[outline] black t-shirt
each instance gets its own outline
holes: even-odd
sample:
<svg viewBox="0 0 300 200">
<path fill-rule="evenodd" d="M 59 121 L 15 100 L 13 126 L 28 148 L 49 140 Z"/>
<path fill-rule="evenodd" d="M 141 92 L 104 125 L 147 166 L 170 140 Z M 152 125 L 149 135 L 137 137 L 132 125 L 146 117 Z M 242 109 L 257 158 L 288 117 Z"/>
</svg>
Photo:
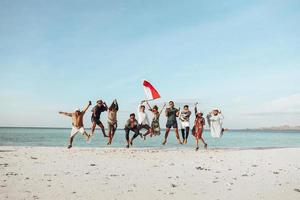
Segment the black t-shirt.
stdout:
<svg viewBox="0 0 300 200">
<path fill-rule="evenodd" d="M 100 119 L 100 116 L 102 112 L 107 111 L 107 108 L 103 105 L 99 107 L 97 104 L 96 107 L 95 105 L 92 111 L 94 114 L 95 112 L 95 116 L 93 113 L 92 117 L 96 119 Z"/>
</svg>

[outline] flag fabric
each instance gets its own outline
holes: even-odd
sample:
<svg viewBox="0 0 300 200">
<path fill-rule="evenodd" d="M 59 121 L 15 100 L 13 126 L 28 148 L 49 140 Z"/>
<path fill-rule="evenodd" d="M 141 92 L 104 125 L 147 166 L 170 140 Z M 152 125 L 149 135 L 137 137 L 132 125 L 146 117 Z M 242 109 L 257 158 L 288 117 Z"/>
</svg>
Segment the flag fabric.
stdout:
<svg viewBox="0 0 300 200">
<path fill-rule="evenodd" d="M 152 100 L 160 98 L 160 95 L 157 90 L 153 87 L 151 83 L 146 80 L 143 80 L 143 86 L 146 94 L 147 100 Z"/>
</svg>

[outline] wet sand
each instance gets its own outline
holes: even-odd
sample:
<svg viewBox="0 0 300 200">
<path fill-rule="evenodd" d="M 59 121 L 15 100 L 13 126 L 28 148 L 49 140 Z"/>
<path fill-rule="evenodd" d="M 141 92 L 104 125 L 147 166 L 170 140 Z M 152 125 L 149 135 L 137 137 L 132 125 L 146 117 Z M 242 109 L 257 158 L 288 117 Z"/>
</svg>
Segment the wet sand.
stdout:
<svg viewBox="0 0 300 200">
<path fill-rule="evenodd" d="M 71 149 L 50 147 L 0 147 L 0 199 L 95 199 L 138 199 L 152 199 L 205 199 L 214 200 L 228 199 L 235 200 L 256 199 L 288 200 L 300 199 L 300 149 L 279 149 L 217 150 L 201 150 L 197 152 L 191 149 L 147 149 L 79 148 L 75 147 Z"/>
</svg>

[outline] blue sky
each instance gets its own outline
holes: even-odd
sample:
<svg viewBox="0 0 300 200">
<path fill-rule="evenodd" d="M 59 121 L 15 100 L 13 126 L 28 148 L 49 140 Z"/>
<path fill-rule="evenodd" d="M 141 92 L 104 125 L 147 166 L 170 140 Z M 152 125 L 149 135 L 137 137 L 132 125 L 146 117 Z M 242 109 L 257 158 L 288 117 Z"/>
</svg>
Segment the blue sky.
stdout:
<svg viewBox="0 0 300 200">
<path fill-rule="evenodd" d="M 137 103 L 145 97 L 141 84 L 142 79 L 148 79 L 160 91 L 162 98 L 156 104 L 174 99 L 178 107 L 186 103 L 191 105 L 195 101 L 200 101 L 200 109 L 206 112 L 215 107 L 221 108 L 226 118 L 225 125 L 230 128 L 248 128 L 283 125 L 299 125 L 300 113 L 300 2 L 296 1 L 174 1 L 65 1 L 21 1 L 1 0 L 0 5 L 0 126 L 48 126 L 67 127 L 71 125 L 69 119 L 57 115 L 57 111 L 72 111 L 76 107 L 82 107 L 90 100 L 103 99 L 109 103 L 116 97 L 120 102 L 119 125 L 123 126 L 125 120 L 130 112 L 135 112 Z M 86 127 L 90 126 L 90 111 L 86 116 Z M 162 127 L 165 120 L 162 116 Z"/>
</svg>

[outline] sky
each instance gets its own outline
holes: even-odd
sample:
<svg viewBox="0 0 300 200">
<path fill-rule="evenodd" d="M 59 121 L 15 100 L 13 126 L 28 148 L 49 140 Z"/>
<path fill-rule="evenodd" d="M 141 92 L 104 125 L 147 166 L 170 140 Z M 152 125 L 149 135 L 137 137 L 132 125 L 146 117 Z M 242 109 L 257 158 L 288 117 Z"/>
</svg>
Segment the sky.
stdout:
<svg viewBox="0 0 300 200">
<path fill-rule="evenodd" d="M 225 117 L 224 126 L 231 128 L 252 128 L 285 125 L 300 125 L 300 1 L 296 0 L 273 1 L 240 1 L 236 0 L 220 1 L 189 0 L 185 1 L 173 0 L 158 1 L 134 0 L 127 1 L 121 0 L 102 1 L 98 0 L 81 1 L 63 0 L 58 1 L 34 0 L 0 0 L 0 126 L 71 127 L 70 118 L 58 115 L 58 111 L 72 112 L 76 107 L 83 108 L 90 99 L 93 103 L 100 98 L 110 104 L 115 97 L 120 103 L 119 120 L 119 128 L 122 128 L 129 114 L 137 111 L 137 104 L 145 98 L 141 82 L 144 78 L 153 83 L 163 98 L 150 103 L 160 105 L 174 99 L 176 108 L 188 104 L 193 110 L 193 102 L 199 102 L 199 109 L 206 113 L 216 107 L 221 109 Z M 85 117 L 85 126 L 90 127 L 90 108 Z M 104 113 L 101 117 L 104 123 L 108 114 Z M 165 122 L 165 117 L 161 117 L 161 127 Z"/>
</svg>

